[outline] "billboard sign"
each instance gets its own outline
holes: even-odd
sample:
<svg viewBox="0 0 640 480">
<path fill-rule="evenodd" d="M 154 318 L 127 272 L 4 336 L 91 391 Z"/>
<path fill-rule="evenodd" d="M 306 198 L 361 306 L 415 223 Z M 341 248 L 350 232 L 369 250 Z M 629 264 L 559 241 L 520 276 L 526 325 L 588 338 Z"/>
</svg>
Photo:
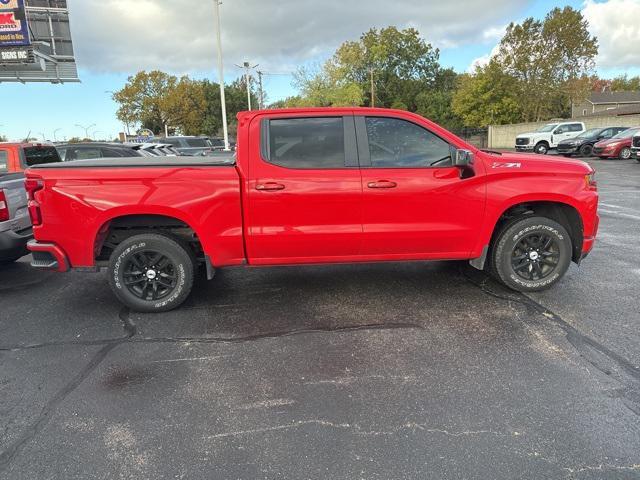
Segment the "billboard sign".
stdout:
<svg viewBox="0 0 640 480">
<path fill-rule="evenodd" d="M 25 8 L 24 0 L 0 0 L 0 48 L 20 46 L 24 47 L 30 45 L 30 40 Z"/>
<path fill-rule="evenodd" d="M 0 82 L 18 82 L 25 83 L 38 82 L 63 83 L 79 81 L 72 40 L 67 0 L 0 0 Z"/>
</svg>

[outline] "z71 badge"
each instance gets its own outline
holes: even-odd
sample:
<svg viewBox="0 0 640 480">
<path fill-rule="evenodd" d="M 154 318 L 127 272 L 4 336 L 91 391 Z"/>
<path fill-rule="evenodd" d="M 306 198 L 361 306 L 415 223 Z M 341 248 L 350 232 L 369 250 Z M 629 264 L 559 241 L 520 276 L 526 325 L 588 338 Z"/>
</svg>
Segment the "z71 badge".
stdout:
<svg viewBox="0 0 640 480">
<path fill-rule="evenodd" d="M 511 162 L 495 162 L 491 165 L 493 169 L 502 168 L 521 168 L 521 163 Z"/>
</svg>

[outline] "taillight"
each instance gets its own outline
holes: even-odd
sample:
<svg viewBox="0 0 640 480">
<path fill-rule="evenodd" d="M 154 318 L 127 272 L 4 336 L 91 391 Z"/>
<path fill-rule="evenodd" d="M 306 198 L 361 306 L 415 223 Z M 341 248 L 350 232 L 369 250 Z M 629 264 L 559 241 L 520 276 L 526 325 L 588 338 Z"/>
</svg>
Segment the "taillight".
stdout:
<svg viewBox="0 0 640 480">
<path fill-rule="evenodd" d="M 585 182 L 588 189 L 593 190 L 597 190 L 597 182 L 595 177 L 596 173 L 595 171 L 594 171 L 586 175 L 585 176 Z"/>
<path fill-rule="evenodd" d="M 42 223 L 42 217 L 39 203 L 36 201 L 35 196 L 36 192 L 43 189 L 44 185 L 42 180 L 34 178 L 27 178 L 25 181 L 25 187 L 27 191 L 28 199 L 28 209 L 31 220 L 33 226 L 40 226 Z"/>
<path fill-rule="evenodd" d="M 8 204 L 3 190 L 0 189 L 0 222 L 8 221 L 10 219 L 9 212 Z"/>
</svg>

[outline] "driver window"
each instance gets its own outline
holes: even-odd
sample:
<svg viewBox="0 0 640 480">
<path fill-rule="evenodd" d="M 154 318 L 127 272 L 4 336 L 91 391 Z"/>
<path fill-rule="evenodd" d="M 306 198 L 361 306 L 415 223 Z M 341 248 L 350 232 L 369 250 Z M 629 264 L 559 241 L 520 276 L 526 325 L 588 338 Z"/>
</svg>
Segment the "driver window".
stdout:
<svg viewBox="0 0 640 480">
<path fill-rule="evenodd" d="M 600 133 L 599 137 L 605 139 L 611 138 L 613 135 L 613 131 L 612 129 L 608 129 Z"/>
<path fill-rule="evenodd" d="M 411 122 L 395 118 L 381 117 L 367 117 L 365 120 L 372 167 L 376 168 L 415 168 L 449 166 L 453 165 L 450 145 L 439 137 L 427 130 Z"/>
<path fill-rule="evenodd" d="M 555 130 L 554 134 L 561 134 L 565 133 L 565 127 L 559 127 Z"/>
</svg>

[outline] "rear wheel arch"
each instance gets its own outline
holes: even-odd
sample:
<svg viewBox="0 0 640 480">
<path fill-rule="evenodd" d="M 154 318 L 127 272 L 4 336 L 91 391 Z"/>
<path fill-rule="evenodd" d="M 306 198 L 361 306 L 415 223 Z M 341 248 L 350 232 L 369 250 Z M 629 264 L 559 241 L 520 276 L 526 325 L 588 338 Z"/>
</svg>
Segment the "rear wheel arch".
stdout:
<svg viewBox="0 0 640 480">
<path fill-rule="evenodd" d="M 188 223 L 181 219 L 171 215 L 151 214 L 128 214 L 111 217 L 103 223 L 96 233 L 93 244 L 93 257 L 97 264 L 104 264 L 109 261 L 110 256 L 120 243 L 131 237 L 142 234 L 154 233 L 168 236 L 188 246 L 194 257 L 197 261 L 203 261 L 205 257 L 200 237 L 195 229 Z"/>
</svg>

